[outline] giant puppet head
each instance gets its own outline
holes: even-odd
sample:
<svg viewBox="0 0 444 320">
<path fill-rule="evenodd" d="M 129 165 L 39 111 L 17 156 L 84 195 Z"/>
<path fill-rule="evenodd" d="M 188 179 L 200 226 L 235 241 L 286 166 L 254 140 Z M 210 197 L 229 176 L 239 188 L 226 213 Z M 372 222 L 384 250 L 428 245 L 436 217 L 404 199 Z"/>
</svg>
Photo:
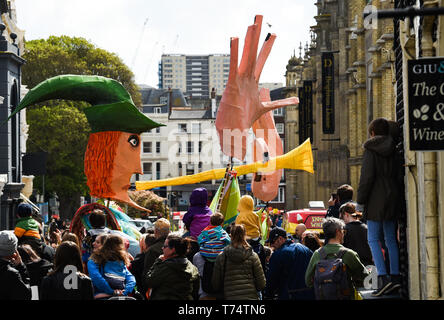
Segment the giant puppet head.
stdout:
<svg viewBox="0 0 444 320">
<path fill-rule="evenodd" d="M 96 197 L 117 200 L 128 204 L 140 210 L 150 211 L 139 206 L 129 198 L 128 191 L 131 176 L 135 173 L 142 174 L 140 158 L 140 134 L 144 132 L 163 125 L 153 121 L 140 112 L 134 104 L 129 93 L 120 83 L 112 79 L 99 76 L 67 75 L 62 75 L 45 80 L 28 92 L 10 118 L 16 113 L 25 107 L 48 100 L 55 99 L 80 100 L 92 104 L 83 110 L 91 127 L 91 132 L 85 154 L 84 169 L 91 195 Z"/>
</svg>

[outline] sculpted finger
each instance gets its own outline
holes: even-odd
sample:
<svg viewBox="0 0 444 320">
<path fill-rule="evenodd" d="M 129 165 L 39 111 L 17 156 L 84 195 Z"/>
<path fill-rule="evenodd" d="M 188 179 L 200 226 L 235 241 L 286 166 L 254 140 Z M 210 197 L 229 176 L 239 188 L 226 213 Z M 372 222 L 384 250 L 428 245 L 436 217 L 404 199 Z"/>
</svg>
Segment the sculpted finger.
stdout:
<svg viewBox="0 0 444 320">
<path fill-rule="evenodd" d="M 260 101 L 263 102 L 267 102 L 271 101 L 270 92 L 270 90 L 266 88 L 261 88 L 259 92 Z"/>
<path fill-rule="evenodd" d="M 269 111 L 272 110 L 291 105 L 295 105 L 299 104 L 299 99 L 296 97 L 290 97 L 292 98 L 288 98 L 274 101 L 266 102 L 262 102 L 263 110 L 264 114 L 265 113 Z"/>
<path fill-rule="evenodd" d="M 255 18 L 255 23 L 248 27 L 247 34 L 245 39 L 242 57 L 239 69 L 239 73 L 245 76 L 254 75 L 254 71 L 256 63 L 256 57 L 258 48 L 258 44 L 261 30 L 262 20 L 262 16 L 258 15 Z"/>
<path fill-rule="evenodd" d="M 259 79 L 265 63 L 271 51 L 273 45 L 276 38 L 276 34 L 271 34 L 269 33 L 266 38 L 264 43 L 258 56 L 255 69 L 255 78 L 256 82 L 259 82 Z"/>
<path fill-rule="evenodd" d="M 238 67 L 238 53 L 239 39 L 236 37 L 232 37 L 230 40 L 230 68 L 228 82 L 229 84 L 234 82 L 235 81 L 237 77 Z"/>
</svg>

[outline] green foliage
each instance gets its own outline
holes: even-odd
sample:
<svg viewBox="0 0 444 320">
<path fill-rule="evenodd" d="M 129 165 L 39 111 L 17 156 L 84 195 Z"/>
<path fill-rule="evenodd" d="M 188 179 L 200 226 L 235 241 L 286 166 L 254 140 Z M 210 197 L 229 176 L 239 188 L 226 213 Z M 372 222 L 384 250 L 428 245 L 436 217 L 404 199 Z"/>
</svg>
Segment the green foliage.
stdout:
<svg viewBox="0 0 444 320">
<path fill-rule="evenodd" d="M 29 135 L 27 143 L 27 152 L 33 152 L 48 151 L 47 170 L 45 177 L 45 194 L 58 193 L 60 202 L 60 213 L 62 217 L 71 218 L 79 204 L 77 199 L 81 195 L 86 195 L 88 190 L 84 173 L 84 155 L 90 131 L 89 125 L 82 110 L 89 104 L 82 102 L 54 100 L 27 108 L 27 122 L 29 126 Z M 112 78 L 122 83 L 131 95 L 136 106 L 141 106 L 141 96 L 138 88 L 134 81 L 134 75 L 118 56 L 96 47 L 83 38 L 62 36 L 58 37 L 52 36 L 47 39 L 33 40 L 26 43 L 24 57 L 26 63 L 22 68 L 22 83 L 30 89 L 46 79 L 63 74 L 98 75 Z M 36 177 L 34 186 L 42 192 L 42 177 Z"/>
<path fill-rule="evenodd" d="M 27 122 L 30 124 L 27 145 L 27 152 L 36 152 L 45 151 L 49 153 L 47 164 L 47 172 L 45 182 L 45 189 L 50 193 L 55 192 L 59 195 L 67 196 L 76 193 L 85 194 L 87 191 L 86 182 L 86 178 L 83 171 L 83 158 L 90 130 L 89 125 L 83 112 L 72 106 L 72 103 L 64 102 L 60 102 L 56 105 L 48 106 L 43 106 L 39 108 L 30 108 L 27 112 Z M 41 178 L 36 178 L 36 187 L 41 190 L 42 189 Z"/>
<path fill-rule="evenodd" d="M 26 63 L 22 68 L 22 83 L 31 88 L 43 81 L 54 76 L 65 74 L 94 75 L 98 75 L 114 79 L 122 83 L 131 95 L 136 106 L 141 106 L 141 95 L 137 86 L 134 81 L 134 75 L 131 70 L 127 67 L 117 55 L 96 47 L 83 38 L 63 36 L 58 37 L 52 36 L 47 39 L 34 40 L 26 42 L 24 57 Z"/>
</svg>

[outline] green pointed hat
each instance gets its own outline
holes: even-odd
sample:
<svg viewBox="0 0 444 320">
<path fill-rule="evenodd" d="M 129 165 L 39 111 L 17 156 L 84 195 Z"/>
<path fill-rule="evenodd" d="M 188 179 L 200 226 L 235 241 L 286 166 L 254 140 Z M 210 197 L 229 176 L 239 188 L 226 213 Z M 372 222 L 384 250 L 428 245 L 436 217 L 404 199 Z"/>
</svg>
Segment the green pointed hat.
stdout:
<svg viewBox="0 0 444 320">
<path fill-rule="evenodd" d="M 81 75 L 61 75 L 43 81 L 28 92 L 16 109 L 10 116 L 8 120 L 15 114 L 24 108 L 37 103 L 53 99 L 60 99 L 86 101 L 92 105 L 84 109 L 85 114 L 90 125 L 92 132 L 113 131 L 120 131 L 140 134 L 141 133 L 163 125 L 155 122 L 140 112 L 134 104 L 129 93 L 118 81 L 108 78 L 99 76 Z"/>
</svg>

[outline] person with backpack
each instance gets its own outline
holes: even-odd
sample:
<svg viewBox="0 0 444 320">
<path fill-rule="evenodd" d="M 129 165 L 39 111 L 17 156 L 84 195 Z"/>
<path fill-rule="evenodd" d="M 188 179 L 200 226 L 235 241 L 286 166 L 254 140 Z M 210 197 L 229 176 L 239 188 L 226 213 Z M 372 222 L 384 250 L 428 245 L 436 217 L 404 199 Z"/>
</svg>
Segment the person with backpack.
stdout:
<svg viewBox="0 0 444 320">
<path fill-rule="evenodd" d="M 345 223 L 339 219 L 330 217 L 326 218 L 322 226 L 325 237 L 325 245 L 314 252 L 307 268 L 305 275 L 306 286 L 314 288 L 316 300 L 353 300 L 355 297 L 355 287 L 362 287 L 362 282 L 370 273 L 361 262 L 357 253 L 350 249 L 346 248 L 342 245 L 344 239 L 345 229 Z"/>
<path fill-rule="evenodd" d="M 276 295 L 278 300 L 314 300 L 313 289 L 307 287 L 304 278 L 305 272 L 313 253 L 309 248 L 299 243 L 295 243 L 289 239 L 285 230 L 279 227 L 276 227 L 270 231 L 268 242 L 274 251 L 271 255 L 268 266 L 268 271 L 266 276 L 267 282 L 264 295 L 266 299 L 274 299 Z"/>
<path fill-rule="evenodd" d="M 199 291 L 199 300 L 215 300 L 218 296 L 211 283 L 214 263 L 218 255 L 222 252 L 225 247 L 231 243 L 231 239 L 227 232 L 222 227 L 224 220 L 224 216 L 220 213 L 212 213 L 210 220 L 210 225 L 202 231 L 198 238 L 199 248 L 199 252 L 196 253 L 193 258 L 193 263 L 198 269 L 201 280 L 201 285 Z"/>
</svg>

